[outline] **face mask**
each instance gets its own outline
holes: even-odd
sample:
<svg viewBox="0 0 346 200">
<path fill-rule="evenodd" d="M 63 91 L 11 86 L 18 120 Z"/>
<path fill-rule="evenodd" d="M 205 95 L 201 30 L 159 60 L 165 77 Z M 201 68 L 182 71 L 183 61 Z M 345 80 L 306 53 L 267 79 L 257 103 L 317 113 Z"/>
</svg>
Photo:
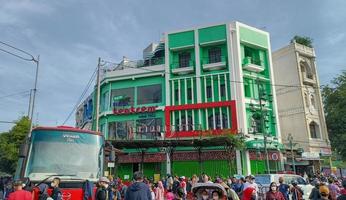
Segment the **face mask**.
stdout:
<svg viewBox="0 0 346 200">
<path fill-rule="evenodd" d="M 228 180 L 228 183 L 229 185 L 233 183 L 232 182 L 231 180 Z"/>
<path fill-rule="evenodd" d="M 272 192 L 273 191 L 276 191 L 277 188 L 275 187 L 271 187 Z"/>
<path fill-rule="evenodd" d="M 107 184 L 102 185 L 105 187 L 103 188 L 108 188 L 109 185 Z"/>
<path fill-rule="evenodd" d="M 219 200 L 219 197 L 217 196 L 213 196 L 213 200 Z"/>
<path fill-rule="evenodd" d="M 207 195 L 203 195 L 202 198 L 203 200 L 207 200 L 208 198 L 208 196 Z"/>
<path fill-rule="evenodd" d="M 55 187 L 55 184 L 53 183 L 51 183 L 51 187 Z"/>
</svg>

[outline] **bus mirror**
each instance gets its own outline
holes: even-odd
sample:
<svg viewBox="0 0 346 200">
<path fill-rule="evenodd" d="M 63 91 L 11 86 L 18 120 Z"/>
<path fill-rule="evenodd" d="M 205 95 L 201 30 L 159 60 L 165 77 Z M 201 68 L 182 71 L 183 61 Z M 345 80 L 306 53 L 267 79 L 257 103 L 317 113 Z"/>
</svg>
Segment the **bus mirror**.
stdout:
<svg viewBox="0 0 346 200">
<path fill-rule="evenodd" d="M 19 157 L 23 157 L 22 158 L 27 156 L 28 148 L 28 143 L 26 142 L 20 146 Z"/>
</svg>

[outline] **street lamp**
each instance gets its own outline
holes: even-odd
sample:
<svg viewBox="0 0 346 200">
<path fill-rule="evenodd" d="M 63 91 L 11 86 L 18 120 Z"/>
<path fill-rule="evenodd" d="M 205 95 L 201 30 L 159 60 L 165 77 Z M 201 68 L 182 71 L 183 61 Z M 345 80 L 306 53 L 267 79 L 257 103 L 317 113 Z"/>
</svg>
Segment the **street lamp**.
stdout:
<svg viewBox="0 0 346 200">
<path fill-rule="evenodd" d="M 291 133 L 288 134 L 288 139 L 291 152 L 291 155 L 293 170 L 296 175 L 295 160 L 293 151 L 293 147 L 295 144 L 293 142 L 293 137 Z"/>
<path fill-rule="evenodd" d="M 29 135 L 30 137 L 33 126 L 33 116 L 34 112 L 36 95 L 37 89 L 37 85 L 38 73 L 40 57 L 39 54 L 36 59 L 34 56 L 27 52 L 21 49 L 15 47 L 4 42 L 0 41 L 0 43 L 17 51 L 25 54 L 29 56 L 30 57 L 29 59 L 19 55 L 6 50 L 0 48 L 0 50 L 6 53 L 16 57 L 22 60 L 26 61 L 33 62 L 36 64 L 36 68 L 34 85 L 32 103 L 31 100 L 31 96 L 30 94 L 29 110 L 28 115 L 30 112 L 30 117 L 29 115 L 30 121 L 30 130 Z"/>
</svg>

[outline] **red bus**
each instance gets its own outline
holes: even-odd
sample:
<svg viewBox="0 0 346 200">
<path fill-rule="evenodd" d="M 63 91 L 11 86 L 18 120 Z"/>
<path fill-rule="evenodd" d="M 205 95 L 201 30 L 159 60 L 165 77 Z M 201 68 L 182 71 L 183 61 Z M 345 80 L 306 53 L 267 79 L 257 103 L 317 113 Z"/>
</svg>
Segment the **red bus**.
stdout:
<svg viewBox="0 0 346 200">
<path fill-rule="evenodd" d="M 41 183 L 49 184 L 54 177 L 59 177 L 61 181 L 60 187 L 62 190 L 63 199 L 76 200 L 82 200 L 85 192 L 83 188 L 86 183 L 92 184 L 96 182 L 102 174 L 103 166 L 103 157 L 104 138 L 100 133 L 71 127 L 61 126 L 56 127 L 40 127 L 34 128 L 26 142 L 21 149 L 15 178 L 20 179 L 28 178 L 36 186 Z M 38 187 L 35 187 L 34 192 L 35 199 L 38 198 L 37 192 Z"/>
</svg>

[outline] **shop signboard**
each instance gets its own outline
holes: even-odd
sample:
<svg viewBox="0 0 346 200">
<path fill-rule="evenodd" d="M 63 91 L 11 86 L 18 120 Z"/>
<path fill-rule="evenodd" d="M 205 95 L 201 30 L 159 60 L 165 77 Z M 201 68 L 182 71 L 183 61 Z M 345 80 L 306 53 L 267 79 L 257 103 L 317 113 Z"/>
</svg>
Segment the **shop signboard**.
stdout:
<svg viewBox="0 0 346 200">
<path fill-rule="evenodd" d="M 318 160 L 320 159 L 320 155 L 319 152 L 303 152 L 302 155 L 302 160 Z"/>
</svg>

